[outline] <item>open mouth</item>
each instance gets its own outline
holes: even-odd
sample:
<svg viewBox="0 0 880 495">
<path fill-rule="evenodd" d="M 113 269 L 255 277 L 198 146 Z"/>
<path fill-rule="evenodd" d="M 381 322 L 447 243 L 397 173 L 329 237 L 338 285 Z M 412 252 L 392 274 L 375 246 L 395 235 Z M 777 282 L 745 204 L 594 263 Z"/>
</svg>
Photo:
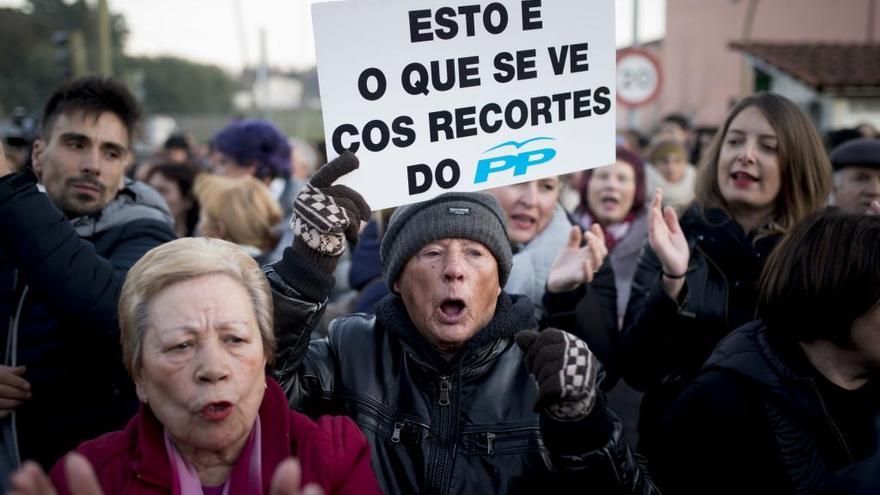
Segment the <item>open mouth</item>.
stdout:
<svg viewBox="0 0 880 495">
<path fill-rule="evenodd" d="M 758 178 L 746 172 L 742 171 L 733 172 L 730 176 L 736 186 L 741 187 L 746 187 L 752 184 L 759 182 Z"/>
<path fill-rule="evenodd" d="M 209 421 L 221 421 L 230 415 L 233 409 L 232 403 L 223 401 L 208 403 L 200 412 L 203 418 Z"/>
<path fill-rule="evenodd" d="M 522 214 L 514 214 L 510 216 L 510 218 L 512 224 L 521 229 L 530 229 L 536 224 L 537 220 L 533 217 L 528 215 Z"/>
<path fill-rule="evenodd" d="M 619 204 L 619 200 L 615 197 L 609 196 L 604 196 L 600 198 L 600 203 L 603 208 L 606 209 L 616 208 Z"/>
<path fill-rule="evenodd" d="M 440 320 L 444 323 L 450 324 L 458 322 L 464 317 L 466 305 L 461 299 L 444 299 L 438 307 L 439 310 Z"/>
</svg>

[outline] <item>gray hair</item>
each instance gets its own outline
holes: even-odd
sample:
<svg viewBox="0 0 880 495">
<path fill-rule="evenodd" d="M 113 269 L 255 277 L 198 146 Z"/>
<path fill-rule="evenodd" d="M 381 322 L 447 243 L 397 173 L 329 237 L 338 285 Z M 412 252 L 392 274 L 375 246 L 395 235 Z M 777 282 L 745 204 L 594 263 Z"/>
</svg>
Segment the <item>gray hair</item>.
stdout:
<svg viewBox="0 0 880 495">
<path fill-rule="evenodd" d="M 268 364 L 273 364 L 276 344 L 273 329 L 273 306 L 269 285 L 258 264 L 240 248 L 232 243 L 214 238 L 182 238 L 159 246 L 146 253 L 129 271 L 122 289 L 118 305 L 124 365 L 133 377 L 141 366 L 143 342 L 149 323 L 148 308 L 150 301 L 164 289 L 177 283 L 209 275 L 223 274 L 230 277 L 245 289 L 251 300 L 262 341 L 264 354 Z"/>
</svg>

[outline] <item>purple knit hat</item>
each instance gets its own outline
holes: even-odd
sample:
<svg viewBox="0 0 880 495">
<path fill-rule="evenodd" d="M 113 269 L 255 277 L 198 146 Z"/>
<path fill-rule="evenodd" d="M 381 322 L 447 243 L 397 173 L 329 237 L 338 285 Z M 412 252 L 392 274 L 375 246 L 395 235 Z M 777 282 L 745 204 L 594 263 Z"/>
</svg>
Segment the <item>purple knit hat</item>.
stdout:
<svg viewBox="0 0 880 495">
<path fill-rule="evenodd" d="M 252 162 L 256 161 L 258 165 L 256 174 L 257 178 L 284 176 L 289 174 L 291 170 L 291 148 L 285 135 L 272 122 L 256 119 L 249 119 L 232 122 L 214 136 L 212 143 L 215 149 L 229 156 L 240 166 L 249 166 Z"/>
</svg>

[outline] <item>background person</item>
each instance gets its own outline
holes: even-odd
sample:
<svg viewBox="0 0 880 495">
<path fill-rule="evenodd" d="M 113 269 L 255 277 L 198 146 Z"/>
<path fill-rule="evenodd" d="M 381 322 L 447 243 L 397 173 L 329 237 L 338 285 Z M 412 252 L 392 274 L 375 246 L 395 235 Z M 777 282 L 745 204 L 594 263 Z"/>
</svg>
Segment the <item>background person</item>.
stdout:
<svg viewBox="0 0 880 495">
<path fill-rule="evenodd" d="M 678 142 L 683 145 L 687 145 L 690 135 L 691 127 L 690 119 L 683 114 L 679 113 L 671 113 L 666 115 L 661 119 L 656 136 Z"/>
<path fill-rule="evenodd" d="M 190 165 L 168 164 L 152 166 L 146 176 L 146 182 L 158 192 L 165 200 L 173 216 L 175 232 L 178 238 L 193 236 L 199 219 L 199 205 L 194 194 L 193 187 L 199 171 Z"/>
<path fill-rule="evenodd" d="M 285 218 L 289 218 L 295 196 L 293 183 L 290 179 L 292 171 L 292 151 L 287 138 L 276 125 L 266 120 L 254 119 L 247 119 L 230 123 L 216 134 L 212 140 L 213 151 L 212 158 L 213 171 L 217 174 L 234 178 L 251 177 L 263 182 L 270 190 L 283 209 Z"/>
<path fill-rule="evenodd" d="M 792 229 L 769 258 L 761 278 L 759 306 L 762 319 L 735 330 L 719 344 L 698 377 L 682 393 L 662 419 L 650 466 L 664 492 L 731 494 L 754 493 L 794 494 L 809 493 L 866 494 L 880 491 L 878 437 L 875 422 L 880 412 L 880 384 L 877 380 L 880 359 L 880 218 L 828 210 L 810 217 Z"/>
<path fill-rule="evenodd" d="M 823 207 L 831 187 L 831 168 L 819 137 L 809 118 L 790 101 L 773 93 L 760 93 L 744 99 L 731 110 L 699 169 L 695 204 L 679 220 L 673 208 L 661 209 L 662 193 L 657 191 L 649 211 L 649 241 L 636 272 L 625 319 L 620 361 L 625 380 L 636 389 L 646 390 L 640 413 L 640 440 L 644 448 L 660 416 L 688 381 L 694 378 L 719 341 L 733 329 L 755 319 L 758 278 L 764 262 L 781 235 L 807 215 Z"/>
<path fill-rule="evenodd" d="M 165 140 L 160 154 L 162 162 L 177 165 L 189 165 L 193 163 L 194 155 L 189 138 L 183 134 L 173 134 Z"/>
<path fill-rule="evenodd" d="M 637 154 L 623 147 L 618 147 L 616 151 L 617 160 L 614 164 L 585 171 L 583 181 L 581 185 L 582 199 L 580 206 L 575 212 L 575 216 L 583 228 L 589 228 L 595 224 L 601 228 L 613 268 L 617 298 L 617 316 L 621 322 L 629 299 L 631 282 L 638 262 L 638 257 L 647 238 L 647 218 L 645 206 L 645 166 Z"/>
<path fill-rule="evenodd" d="M 862 138 L 844 142 L 832 150 L 830 157 L 834 172 L 833 204 L 845 211 L 856 213 L 865 213 L 870 211 L 872 202 L 880 201 L 880 139 L 872 138 Z"/>
<path fill-rule="evenodd" d="M 585 229 L 595 224 L 602 228 L 614 279 L 598 274 L 593 283 L 593 291 L 610 300 L 603 305 L 605 313 L 612 313 L 599 319 L 595 310 L 588 310 L 593 305 L 585 298 L 574 307 L 574 325 L 602 362 L 615 363 L 620 330 L 630 293 L 632 281 L 647 235 L 647 216 L 645 206 L 645 166 L 637 154 L 624 147 L 618 147 L 616 151 L 617 160 L 614 164 L 586 171 L 580 188 L 583 193 L 581 205 L 574 213 Z M 607 393 L 609 405 L 622 419 L 625 437 L 630 445 L 636 445 L 638 438 L 636 430 L 641 394 L 618 380 L 619 376 L 608 372 L 601 386 Z"/>
<path fill-rule="evenodd" d="M 509 294 L 522 294 L 528 297 L 536 307 L 536 315 L 539 319 L 547 314 L 543 304 L 543 298 L 554 262 L 567 245 L 575 227 L 578 235 L 583 236 L 582 232 L 570 218 L 559 202 L 562 184 L 558 176 L 493 189 L 488 192 L 496 198 L 504 211 L 507 235 L 514 253 L 510 276 L 504 288 Z M 603 256 L 593 260 L 589 271 L 590 278 L 604 260 Z M 586 237 L 598 244 L 605 241 L 598 238 L 596 232 L 587 232 Z M 580 236 L 575 246 L 580 247 Z"/>
<path fill-rule="evenodd" d="M 198 230 L 201 235 L 227 240 L 236 244 L 262 264 L 267 262 L 267 254 L 276 248 L 279 241 L 279 235 L 275 227 L 282 219 L 281 209 L 265 185 L 251 177 L 235 179 L 221 176 L 202 175 L 196 183 L 195 192 L 200 208 L 200 220 Z"/>
<path fill-rule="evenodd" d="M 660 140 L 653 145 L 649 157 L 649 163 L 646 168 L 647 190 L 653 192 L 659 187 L 663 192 L 663 206 L 671 206 L 682 212 L 693 200 L 695 191 L 696 175 L 696 170 L 689 162 L 686 148 L 680 143 L 672 140 Z"/>
<path fill-rule="evenodd" d="M 265 375 L 265 369 L 274 359 L 273 309 L 267 281 L 257 263 L 234 244 L 216 239 L 191 238 L 175 240 L 149 252 L 130 271 L 118 303 L 125 366 L 134 380 L 142 407 L 123 431 L 111 432 L 76 448 L 92 464 L 105 495 L 140 493 L 268 493 L 277 466 L 292 455 L 297 457 L 302 467 L 302 482 L 318 484 L 326 494 L 380 493 L 369 463 L 369 449 L 364 438 L 350 418 L 325 416 L 316 422 L 288 408 L 286 398 L 277 383 Z M 52 480 L 62 493 L 68 492 L 61 462 L 52 470 Z M 24 486 L 26 472 L 13 481 Z"/>
</svg>

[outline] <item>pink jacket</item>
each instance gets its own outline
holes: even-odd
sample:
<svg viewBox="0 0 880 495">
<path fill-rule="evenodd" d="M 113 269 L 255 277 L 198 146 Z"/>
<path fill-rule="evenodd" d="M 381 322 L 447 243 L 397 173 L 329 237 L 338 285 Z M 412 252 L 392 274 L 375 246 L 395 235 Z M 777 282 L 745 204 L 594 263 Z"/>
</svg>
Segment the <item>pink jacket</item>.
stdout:
<svg viewBox="0 0 880 495">
<path fill-rule="evenodd" d="M 318 483 L 327 494 L 382 494 L 370 465 L 370 450 L 365 438 L 352 420 L 346 417 L 322 417 L 315 421 L 288 408 L 287 400 L 278 384 L 267 377 L 268 387 L 260 408 L 263 482 L 263 493 L 268 494 L 273 473 L 279 462 L 292 455 L 302 464 L 303 484 Z M 171 469 L 165 447 L 162 426 L 148 407 L 142 406 L 137 415 L 131 419 L 124 430 L 106 434 L 80 445 L 76 450 L 91 462 L 106 495 L 129 495 L 178 494 L 171 478 Z M 70 493 L 63 476 L 63 459 L 52 468 L 50 476 L 61 495 Z"/>
</svg>

